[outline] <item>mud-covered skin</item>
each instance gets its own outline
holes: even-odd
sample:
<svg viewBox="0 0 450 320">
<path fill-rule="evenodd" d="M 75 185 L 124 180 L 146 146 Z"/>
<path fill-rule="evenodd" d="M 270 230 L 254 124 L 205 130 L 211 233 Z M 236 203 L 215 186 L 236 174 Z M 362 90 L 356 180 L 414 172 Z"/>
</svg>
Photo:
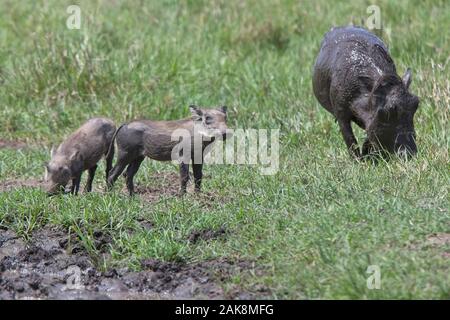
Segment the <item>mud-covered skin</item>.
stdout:
<svg viewBox="0 0 450 320">
<path fill-rule="evenodd" d="M 367 137 L 362 149 L 362 155 L 367 155 L 373 151 L 382 149 L 392 153 L 404 153 L 409 155 L 417 153 L 413 120 L 414 114 L 418 107 L 419 99 L 408 91 L 411 80 L 411 72 L 409 68 L 402 79 L 397 74 L 395 64 L 389 55 L 387 47 L 379 38 L 362 28 L 356 27 L 341 27 L 334 28 L 325 35 L 314 67 L 313 78 L 313 90 L 316 97 L 322 106 L 335 116 L 346 144 L 350 152 L 357 157 L 361 156 L 351 125 L 352 121 L 362 128 L 366 130 Z"/>
<path fill-rule="evenodd" d="M 172 161 L 172 151 L 179 141 L 172 139 L 176 130 L 183 130 L 188 133 L 191 138 L 191 159 L 180 163 L 180 171 L 181 193 L 186 193 L 186 186 L 189 179 L 189 160 L 194 160 L 194 149 L 200 145 L 202 150 L 198 153 L 202 155 L 205 148 L 214 141 L 218 134 L 225 139 L 227 132 L 227 107 L 223 107 L 208 109 L 204 109 L 194 106 L 190 106 L 190 110 L 192 114 L 191 118 L 173 121 L 161 121 L 141 120 L 135 121 L 125 124 L 118 128 L 115 134 L 115 138 L 118 148 L 118 153 L 116 165 L 112 169 L 108 179 L 108 185 L 111 189 L 116 180 L 125 169 L 127 167 L 125 175 L 127 188 L 131 196 L 134 192 L 134 186 L 133 179 L 141 164 L 145 157 L 160 161 Z M 200 161 L 192 161 L 195 187 L 195 191 L 200 191 L 201 186 L 203 162 L 201 158 Z M 210 141 L 204 141 L 200 144 L 194 142 L 194 124 L 198 133 Z"/>
<path fill-rule="evenodd" d="M 78 194 L 81 177 L 83 171 L 88 170 L 89 175 L 85 189 L 86 192 L 90 192 L 92 188 L 92 184 L 97 166 L 98 161 L 104 156 L 106 156 L 106 179 L 112 166 L 112 161 L 114 154 L 113 148 L 109 150 L 110 145 L 116 128 L 114 124 L 111 120 L 103 118 L 94 118 L 89 120 L 70 136 L 58 147 L 56 151 L 52 151 L 52 159 L 46 166 L 46 190 L 51 195 L 62 191 L 71 179 L 72 182 L 71 193 Z"/>
</svg>

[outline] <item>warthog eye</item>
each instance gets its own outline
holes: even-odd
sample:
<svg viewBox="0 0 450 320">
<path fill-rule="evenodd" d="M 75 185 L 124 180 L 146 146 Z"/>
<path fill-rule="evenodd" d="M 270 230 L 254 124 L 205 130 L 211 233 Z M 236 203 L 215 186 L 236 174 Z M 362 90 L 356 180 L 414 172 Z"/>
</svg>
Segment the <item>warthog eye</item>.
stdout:
<svg viewBox="0 0 450 320">
<path fill-rule="evenodd" d="M 210 116 L 206 116 L 205 119 L 206 124 L 211 124 L 213 122 L 213 118 Z"/>
</svg>

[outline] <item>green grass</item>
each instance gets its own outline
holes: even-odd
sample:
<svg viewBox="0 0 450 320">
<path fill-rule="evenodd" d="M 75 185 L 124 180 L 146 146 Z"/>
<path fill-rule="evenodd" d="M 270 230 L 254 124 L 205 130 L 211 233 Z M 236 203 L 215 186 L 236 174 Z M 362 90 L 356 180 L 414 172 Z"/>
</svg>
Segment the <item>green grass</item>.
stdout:
<svg viewBox="0 0 450 320">
<path fill-rule="evenodd" d="M 257 167 L 230 165 L 213 165 L 205 167 L 204 196 L 189 194 L 183 198 L 167 195 L 150 204 L 144 197 L 128 198 L 122 190 L 123 178 L 114 192 L 104 194 L 103 162 L 97 176 L 92 194 L 49 198 L 40 189 L 23 187 L 9 192 L 0 192 L 0 224 L 13 229 L 25 238 L 45 224 L 59 225 L 78 235 L 100 267 L 124 265 L 139 269 L 139 261 L 144 258 L 192 262 L 221 257 L 253 260 L 265 270 L 263 276 L 244 272 L 227 281 L 225 288 L 241 287 L 250 291 L 263 284 L 274 298 L 350 299 L 383 298 L 450 298 L 449 245 L 429 245 L 426 238 L 436 232 L 450 233 L 449 207 L 450 85 L 449 1 L 374 1 L 380 6 L 384 29 L 380 34 L 390 47 L 392 56 L 401 75 L 410 66 L 413 71 L 412 91 L 422 99 L 415 120 L 419 151 L 417 158 L 407 162 L 396 159 L 375 165 L 350 160 L 334 119 L 316 101 L 311 89 L 311 70 L 323 36 L 332 26 L 359 23 L 367 17 L 366 9 L 373 1 L 240 1 L 154 1 L 146 2 L 122 1 L 81 1 L 82 30 L 68 30 L 65 26 L 69 1 L 1 1 L 0 9 L 0 138 L 25 141 L 32 147 L 22 150 L 0 149 L 0 181 L 41 178 L 51 145 L 59 142 L 88 118 L 97 115 L 107 116 L 119 123 L 135 118 L 176 119 L 188 116 L 188 105 L 194 103 L 204 106 L 229 105 L 229 128 L 280 128 L 280 171 L 275 176 L 261 176 Z M 138 186 L 161 186 L 158 177 L 177 171 L 173 165 L 146 160 L 136 176 Z M 114 240 L 110 248 L 111 259 L 103 261 L 93 245 L 93 233 L 98 230 L 109 233 Z M 210 241 L 188 242 L 191 231 L 224 226 L 228 232 L 225 238 Z M 368 265 L 380 265 L 382 289 L 370 291 L 366 286 Z M 140 219 L 151 221 L 154 227 L 148 231 L 139 224 Z M 360 141 L 365 134 L 357 129 Z"/>
</svg>

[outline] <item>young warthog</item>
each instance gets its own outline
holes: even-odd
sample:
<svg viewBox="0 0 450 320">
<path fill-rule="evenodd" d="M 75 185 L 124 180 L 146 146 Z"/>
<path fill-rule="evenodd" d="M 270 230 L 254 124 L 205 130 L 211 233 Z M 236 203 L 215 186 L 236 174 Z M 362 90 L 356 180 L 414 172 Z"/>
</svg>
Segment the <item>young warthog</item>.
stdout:
<svg viewBox="0 0 450 320">
<path fill-rule="evenodd" d="M 192 159 L 195 187 L 195 191 L 200 191 L 202 177 L 203 155 L 204 149 L 217 138 L 225 139 L 227 132 L 227 110 L 225 106 L 215 109 L 201 109 L 196 106 L 189 106 L 193 117 L 175 121 L 161 121 L 139 120 L 120 126 L 115 133 L 115 138 L 118 148 L 118 156 L 117 161 L 110 173 L 108 180 L 108 184 L 111 188 L 116 180 L 127 166 L 126 177 L 126 185 L 131 196 L 134 192 L 133 178 L 145 157 L 160 161 L 168 161 L 175 160 L 180 163 L 181 194 L 185 193 L 187 183 L 189 179 L 189 164 Z M 180 139 L 188 143 L 187 148 L 178 153 L 177 148 L 181 143 Z M 111 143 L 114 144 L 114 138 Z"/>
<path fill-rule="evenodd" d="M 90 192 L 92 188 L 92 184 L 97 166 L 98 161 L 105 155 L 106 157 L 106 179 L 112 166 L 112 162 L 114 155 L 114 145 L 109 149 L 116 128 L 114 124 L 111 120 L 103 118 L 94 118 L 89 120 L 63 142 L 55 151 L 52 149 L 51 156 L 51 160 L 46 166 L 46 191 L 51 195 L 63 191 L 69 180 L 72 180 L 71 193 L 78 194 L 82 172 L 87 169 L 89 174 L 85 190 L 86 192 Z"/>
<path fill-rule="evenodd" d="M 366 131 L 367 137 L 362 148 L 362 155 L 366 155 L 376 150 L 385 150 L 391 153 L 407 155 L 414 155 L 417 151 L 413 118 L 419 103 L 419 98 L 408 91 L 411 81 L 411 72 L 409 68 L 401 79 L 397 74 L 395 64 L 391 58 L 385 45 L 379 38 L 362 28 L 356 27 L 340 27 L 333 29 L 326 34 L 314 67 L 313 82 L 314 93 L 321 105 L 335 116 L 346 144 L 350 152 L 359 158 L 361 154 L 351 127 L 351 120 Z"/>
</svg>

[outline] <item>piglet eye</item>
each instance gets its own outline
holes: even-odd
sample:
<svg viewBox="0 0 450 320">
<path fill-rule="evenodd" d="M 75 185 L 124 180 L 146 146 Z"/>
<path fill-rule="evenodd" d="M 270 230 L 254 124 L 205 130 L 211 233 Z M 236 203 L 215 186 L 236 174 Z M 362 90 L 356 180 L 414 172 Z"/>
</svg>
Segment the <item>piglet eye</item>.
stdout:
<svg viewBox="0 0 450 320">
<path fill-rule="evenodd" d="M 211 116 L 206 116 L 205 119 L 206 123 L 211 123 L 212 121 L 213 120 Z"/>
</svg>

